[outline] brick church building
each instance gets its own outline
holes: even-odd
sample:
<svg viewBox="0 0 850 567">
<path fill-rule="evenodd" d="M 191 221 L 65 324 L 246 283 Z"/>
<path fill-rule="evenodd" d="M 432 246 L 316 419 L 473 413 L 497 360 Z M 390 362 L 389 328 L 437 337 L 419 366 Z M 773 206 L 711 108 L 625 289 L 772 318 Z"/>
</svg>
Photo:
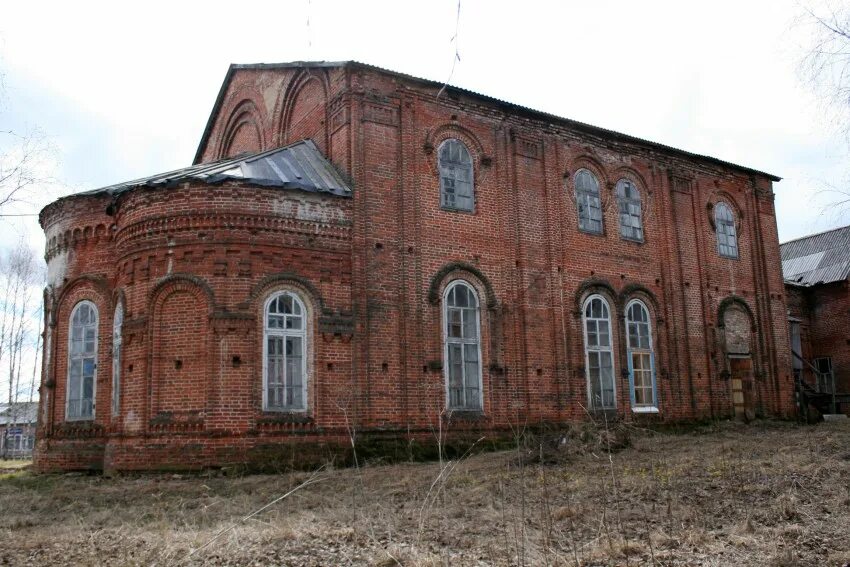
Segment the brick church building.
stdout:
<svg viewBox="0 0 850 567">
<path fill-rule="evenodd" d="M 639 422 L 671 422 L 741 416 L 790 416 L 794 411 L 794 386 L 772 185 L 779 178 L 762 172 L 500 101 L 491 97 L 355 62 L 231 65 L 201 139 L 194 166 L 63 198 L 45 207 L 39 218 L 47 237 L 46 339 L 35 463 L 39 470 L 197 468 L 283 459 L 302 465 L 350 444 L 350 436 L 372 447 L 436 442 L 437 433 L 451 439 L 508 434 L 519 427 L 561 423 L 601 416 Z"/>
</svg>

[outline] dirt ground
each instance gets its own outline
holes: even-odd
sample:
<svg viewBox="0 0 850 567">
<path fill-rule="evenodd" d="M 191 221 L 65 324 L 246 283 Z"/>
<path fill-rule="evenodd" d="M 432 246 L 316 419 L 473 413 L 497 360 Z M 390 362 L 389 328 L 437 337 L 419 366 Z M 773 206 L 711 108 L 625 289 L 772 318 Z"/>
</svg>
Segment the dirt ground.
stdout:
<svg viewBox="0 0 850 567">
<path fill-rule="evenodd" d="M 545 446 L 542 461 L 533 449 L 474 455 L 457 461 L 392 465 L 366 464 L 357 469 L 235 477 L 217 475 L 137 476 L 38 475 L 0 466 L 0 565 L 375 565 L 379 566 L 470 565 L 698 565 L 841 566 L 850 562 L 850 422 L 808 426 L 770 422 L 751 425 L 722 423 L 679 434 L 630 430 L 631 446 L 615 453 L 570 437 L 557 451 Z M 307 481 L 307 485 L 265 509 L 261 509 Z"/>
</svg>

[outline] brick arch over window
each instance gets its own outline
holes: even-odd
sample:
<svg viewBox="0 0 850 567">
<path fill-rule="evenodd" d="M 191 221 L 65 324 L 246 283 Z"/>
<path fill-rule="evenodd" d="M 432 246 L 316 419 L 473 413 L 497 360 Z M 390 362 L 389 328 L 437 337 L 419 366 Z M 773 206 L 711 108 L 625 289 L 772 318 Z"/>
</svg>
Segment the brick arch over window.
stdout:
<svg viewBox="0 0 850 567">
<path fill-rule="evenodd" d="M 459 277 L 464 277 L 464 273 L 472 277 L 472 283 L 476 282 L 480 284 L 485 292 L 486 306 L 489 310 L 495 310 L 498 306 L 498 302 L 492 285 L 488 278 L 476 267 L 466 263 L 460 262 L 448 263 L 435 273 L 431 280 L 428 291 L 428 300 L 432 305 L 436 305 L 440 303 L 442 296 L 442 292 L 447 282 L 447 277 L 451 274 L 457 272 Z"/>
<path fill-rule="evenodd" d="M 710 196 L 706 205 L 708 220 L 712 230 L 716 230 L 715 211 L 715 207 L 718 203 L 722 202 L 729 206 L 735 218 L 735 227 L 740 235 L 743 220 L 745 216 L 742 208 L 732 195 L 725 191 L 714 191 Z"/>
<path fill-rule="evenodd" d="M 631 299 L 639 299 L 643 301 L 650 310 L 652 315 L 655 315 L 656 324 L 663 324 L 662 312 L 657 298 L 653 292 L 642 284 L 632 283 L 625 286 L 618 295 L 618 304 L 623 308 Z M 619 315 L 623 315 L 621 312 Z"/>
<path fill-rule="evenodd" d="M 477 185 L 477 178 L 480 172 L 480 166 L 489 164 L 490 161 L 480 140 L 472 131 L 456 123 L 448 123 L 434 127 L 428 131 L 423 147 L 426 154 L 436 156 L 435 152 L 440 145 L 445 141 L 451 139 L 456 139 L 463 142 L 469 152 L 472 159 Z M 432 160 L 430 166 L 435 173 L 437 170 L 437 165 L 436 160 Z"/>
<path fill-rule="evenodd" d="M 96 302 L 99 308 L 106 304 L 106 302 L 111 296 L 109 285 L 106 279 L 98 276 L 88 275 L 81 275 L 69 281 L 61 286 L 59 293 L 55 295 L 54 304 L 57 309 L 61 309 L 64 301 L 72 292 L 76 292 L 81 287 L 91 289 L 97 296 L 100 303 Z"/>
<path fill-rule="evenodd" d="M 226 123 L 220 142 L 217 154 L 219 158 L 232 157 L 241 153 L 263 151 L 265 136 L 262 125 L 263 121 L 257 106 L 253 101 L 246 99 L 237 104 Z"/>
<path fill-rule="evenodd" d="M 297 274 L 290 272 L 280 272 L 282 273 L 271 274 L 263 278 L 255 284 L 249 294 L 247 303 L 240 306 L 241 307 L 255 309 L 262 305 L 268 293 L 275 288 L 290 286 L 297 290 L 303 294 L 303 300 L 310 302 L 315 308 L 318 315 L 325 313 L 325 304 L 322 296 L 320 292 L 310 280 Z"/>
<path fill-rule="evenodd" d="M 277 128 L 277 145 L 284 145 L 304 139 L 311 139 L 327 157 L 329 149 L 327 124 L 328 120 L 328 98 L 329 86 L 326 72 L 314 70 L 303 70 L 297 74 L 286 88 L 275 115 L 280 116 L 280 122 Z"/>
<path fill-rule="evenodd" d="M 620 314 L 622 310 L 622 306 L 619 297 L 614 288 L 607 280 L 600 278 L 591 278 L 581 283 L 575 293 L 575 308 L 574 313 L 580 318 L 586 299 L 591 295 L 596 294 L 603 295 L 610 303 L 610 307 L 614 313 Z"/>
<path fill-rule="evenodd" d="M 196 425 L 202 422 L 206 412 L 209 386 L 210 316 L 213 306 L 212 292 L 202 279 L 192 276 L 179 275 L 168 277 L 152 291 L 149 311 L 151 319 L 149 327 L 151 351 L 151 393 L 150 406 L 152 419 L 163 424 L 183 427 L 189 424 Z"/>
</svg>

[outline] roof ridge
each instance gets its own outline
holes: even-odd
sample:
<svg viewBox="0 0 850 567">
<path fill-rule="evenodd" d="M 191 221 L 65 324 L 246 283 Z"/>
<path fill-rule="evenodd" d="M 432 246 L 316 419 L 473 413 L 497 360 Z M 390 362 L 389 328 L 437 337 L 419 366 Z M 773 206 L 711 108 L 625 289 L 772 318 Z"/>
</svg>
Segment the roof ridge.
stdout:
<svg viewBox="0 0 850 567">
<path fill-rule="evenodd" d="M 784 246 L 791 243 L 822 235 L 841 230 L 850 229 L 850 225 L 845 225 L 847 226 L 838 227 L 820 232 L 814 233 L 789 240 L 785 242 L 780 243 L 780 247 Z"/>
<path fill-rule="evenodd" d="M 539 119 L 568 124 L 576 129 L 589 129 L 594 133 L 617 137 L 628 143 L 648 146 L 692 159 L 700 160 L 741 171 L 765 176 L 774 181 L 781 181 L 781 177 L 771 173 L 734 163 L 715 157 L 701 154 L 662 143 L 641 138 L 637 136 L 568 118 L 501 99 L 465 88 L 451 85 L 445 82 L 420 77 L 355 60 L 341 61 L 300 61 L 276 63 L 239 64 L 233 63 L 229 66 L 198 146 L 193 163 L 199 162 L 213 125 L 214 119 L 223 101 L 226 90 L 235 70 L 287 68 L 332 67 L 357 66 L 403 79 L 430 84 L 435 87 L 439 86 L 483 100 L 493 104 L 510 107 L 514 112 L 519 111 L 532 114 Z"/>
</svg>

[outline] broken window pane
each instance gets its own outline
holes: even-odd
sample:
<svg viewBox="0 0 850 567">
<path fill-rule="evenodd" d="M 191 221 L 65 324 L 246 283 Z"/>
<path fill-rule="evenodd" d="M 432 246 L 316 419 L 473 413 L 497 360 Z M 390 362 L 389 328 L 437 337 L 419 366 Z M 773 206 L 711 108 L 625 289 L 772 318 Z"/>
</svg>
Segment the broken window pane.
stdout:
<svg viewBox="0 0 850 567">
<path fill-rule="evenodd" d="M 438 166 L 440 178 L 441 206 L 445 208 L 467 211 L 473 211 L 474 205 L 473 163 L 469 152 L 464 144 L 456 139 L 449 139 L 441 144 L 438 154 Z"/>
</svg>

